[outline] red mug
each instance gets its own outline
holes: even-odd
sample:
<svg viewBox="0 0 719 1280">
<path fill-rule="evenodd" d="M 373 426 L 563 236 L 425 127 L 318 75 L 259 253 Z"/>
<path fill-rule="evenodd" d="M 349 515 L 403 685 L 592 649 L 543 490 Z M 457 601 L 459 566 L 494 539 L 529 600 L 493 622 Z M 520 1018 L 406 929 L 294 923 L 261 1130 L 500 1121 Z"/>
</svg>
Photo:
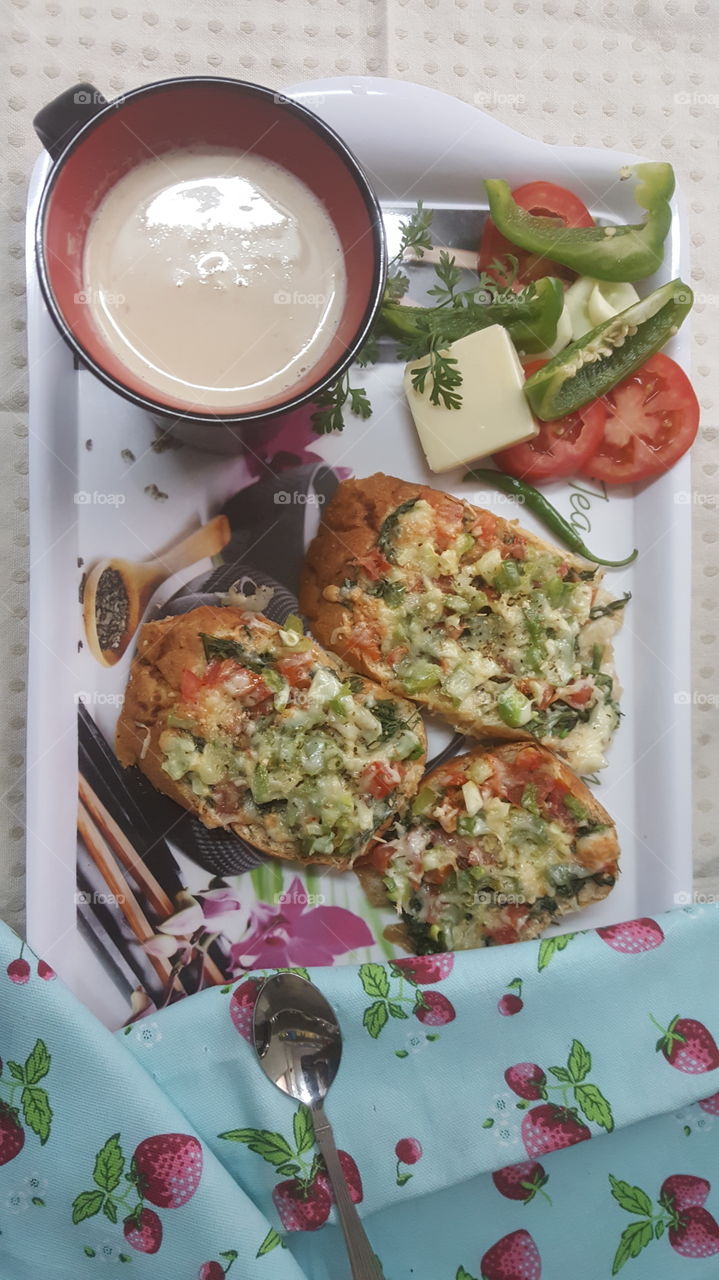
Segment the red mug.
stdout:
<svg viewBox="0 0 719 1280">
<path fill-rule="evenodd" d="M 252 83 L 217 77 L 191 77 L 166 80 L 144 86 L 109 102 L 90 84 L 77 84 L 39 111 L 33 125 L 55 162 L 41 197 L 35 236 L 37 267 L 43 295 L 56 326 L 82 363 L 119 394 L 152 412 L 169 415 L 186 428 L 202 423 L 204 431 L 191 430 L 192 444 L 225 451 L 241 424 L 260 426 L 262 421 L 311 400 L 344 372 L 365 340 L 380 305 L 386 277 L 386 253 L 383 223 L 378 201 L 361 167 L 340 137 L 312 112 L 287 97 Z M 159 391 L 127 368 L 104 340 L 87 305 L 83 261 L 86 238 L 95 212 L 114 184 L 138 164 L 159 154 L 201 145 L 258 154 L 278 164 L 303 181 L 325 206 L 342 245 L 347 282 L 346 297 L 338 328 L 322 356 L 291 389 L 251 408 L 207 409 Z"/>
</svg>

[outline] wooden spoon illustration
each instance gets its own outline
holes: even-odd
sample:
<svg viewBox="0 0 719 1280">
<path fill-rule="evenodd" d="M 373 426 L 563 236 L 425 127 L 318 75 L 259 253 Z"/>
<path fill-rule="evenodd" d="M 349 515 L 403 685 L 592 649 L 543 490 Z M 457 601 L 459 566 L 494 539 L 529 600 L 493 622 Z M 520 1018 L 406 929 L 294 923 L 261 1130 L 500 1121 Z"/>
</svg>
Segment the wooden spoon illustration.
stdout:
<svg viewBox="0 0 719 1280">
<path fill-rule="evenodd" d="M 137 629 L 149 600 L 158 586 L 173 574 L 221 551 L 230 539 L 230 527 L 226 516 L 219 515 L 161 555 L 141 563 L 116 558 L 100 560 L 88 574 L 83 593 L 83 612 L 85 632 L 90 653 L 104 666 L 113 666 L 122 657 Z"/>
</svg>

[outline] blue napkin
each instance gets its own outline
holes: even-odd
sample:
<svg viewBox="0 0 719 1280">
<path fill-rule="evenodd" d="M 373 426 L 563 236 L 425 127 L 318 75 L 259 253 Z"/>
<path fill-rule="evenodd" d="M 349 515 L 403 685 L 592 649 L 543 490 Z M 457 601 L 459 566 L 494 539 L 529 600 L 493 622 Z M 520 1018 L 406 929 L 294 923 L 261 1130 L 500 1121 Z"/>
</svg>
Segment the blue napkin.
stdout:
<svg viewBox="0 0 719 1280">
<path fill-rule="evenodd" d="M 697 905 L 651 920 L 479 952 L 310 971 L 338 1012 L 344 1034 L 344 1060 L 327 1102 L 348 1183 L 388 1280 L 607 1280 L 620 1272 L 629 1280 L 715 1280 L 719 1273 L 719 992 L 719 908 Z M 7 929 L 0 938 L 0 1277 L 4 1280 L 70 1280 L 114 1273 L 174 1280 L 345 1280 L 349 1272 L 325 1174 L 316 1156 L 307 1114 L 265 1081 L 247 1038 L 261 972 L 230 987 L 210 989 L 111 1035 Z"/>
</svg>

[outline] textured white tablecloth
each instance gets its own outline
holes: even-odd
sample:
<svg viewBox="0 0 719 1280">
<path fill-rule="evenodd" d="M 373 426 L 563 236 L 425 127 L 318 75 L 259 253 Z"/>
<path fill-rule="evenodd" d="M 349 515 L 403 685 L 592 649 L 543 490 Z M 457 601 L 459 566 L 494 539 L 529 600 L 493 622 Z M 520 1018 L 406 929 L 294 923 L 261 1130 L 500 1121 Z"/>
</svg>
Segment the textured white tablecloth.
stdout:
<svg viewBox="0 0 719 1280">
<path fill-rule="evenodd" d="M 1 637 L 0 710 L 4 744 L 0 772 L 0 917 L 20 927 L 23 913 L 24 758 L 27 558 L 26 367 L 24 335 L 23 226 L 26 179 L 39 148 L 30 123 L 35 110 L 73 81 L 90 80 L 109 96 L 165 76 L 199 73 L 235 76 L 274 86 L 336 74 L 386 75 L 421 82 L 475 103 L 522 131 L 545 141 L 630 149 L 673 164 L 689 204 L 696 306 L 693 318 L 693 376 L 703 410 L 703 424 L 694 454 L 694 591 L 693 644 L 695 853 L 698 891 L 719 892 L 719 744 L 717 735 L 719 674 L 717 531 L 719 527 L 719 371 L 712 358 L 719 336 L 718 194 L 716 145 L 719 128 L 717 5 L 710 0 L 638 0 L 634 4 L 552 0 L 232 0 L 147 0 L 142 4 L 4 0 L 2 49 L 5 122 L 0 138 L 1 281 L 0 360 L 2 391 L 2 490 L 0 494 Z"/>
</svg>

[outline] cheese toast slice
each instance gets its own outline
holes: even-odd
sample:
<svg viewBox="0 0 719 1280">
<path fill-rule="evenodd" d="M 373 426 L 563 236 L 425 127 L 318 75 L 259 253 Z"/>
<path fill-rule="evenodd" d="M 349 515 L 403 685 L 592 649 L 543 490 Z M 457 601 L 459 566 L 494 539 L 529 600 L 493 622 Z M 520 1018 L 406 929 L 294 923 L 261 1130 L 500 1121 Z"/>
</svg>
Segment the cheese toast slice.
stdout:
<svg viewBox="0 0 719 1280">
<path fill-rule="evenodd" d="M 195 814 L 208 828 L 227 827 L 264 852 L 306 863 L 348 867 L 396 812 L 403 812 L 423 773 L 426 739 L 417 707 L 348 670 L 343 663 L 303 634 L 298 619 L 282 627 L 263 616 L 235 608 L 202 606 L 183 615 L 147 623 L 142 629 L 117 730 L 116 751 L 123 766 L 137 765 L 156 788 Z"/>
<path fill-rule="evenodd" d="M 620 624 L 623 606 L 602 591 L 602 570 L 542 540 L 508 520 L 432 488 L 378 474 L 366 479 L 349 479 L 339 484 L 306 557 L 299 604 L 318 640 L 355 668 L 400 696 L 410 697 L 457 729 L 479 738 L 535 738 L 564 756 L 579 773 L 592 773 L 606 764 L 605 752 L 619 720 L 619 688 L 613 668 L 612 635 Z"/>
<path fill-rule="evenodd" d="M 392 901 L 402 922 L 390 930 L 391 936 L 415 954 L 495 945 L 533 938 L 561 918 L 607 896 L 618 877 L 619 846 L 613 821 L 581 780 L 550 751 L 535 744 L 519 742 L 478 749 L 452 759 L 427 775 L 407 817 L 396 823 L 355 868 L 373 903 Z"/>
</svg>

